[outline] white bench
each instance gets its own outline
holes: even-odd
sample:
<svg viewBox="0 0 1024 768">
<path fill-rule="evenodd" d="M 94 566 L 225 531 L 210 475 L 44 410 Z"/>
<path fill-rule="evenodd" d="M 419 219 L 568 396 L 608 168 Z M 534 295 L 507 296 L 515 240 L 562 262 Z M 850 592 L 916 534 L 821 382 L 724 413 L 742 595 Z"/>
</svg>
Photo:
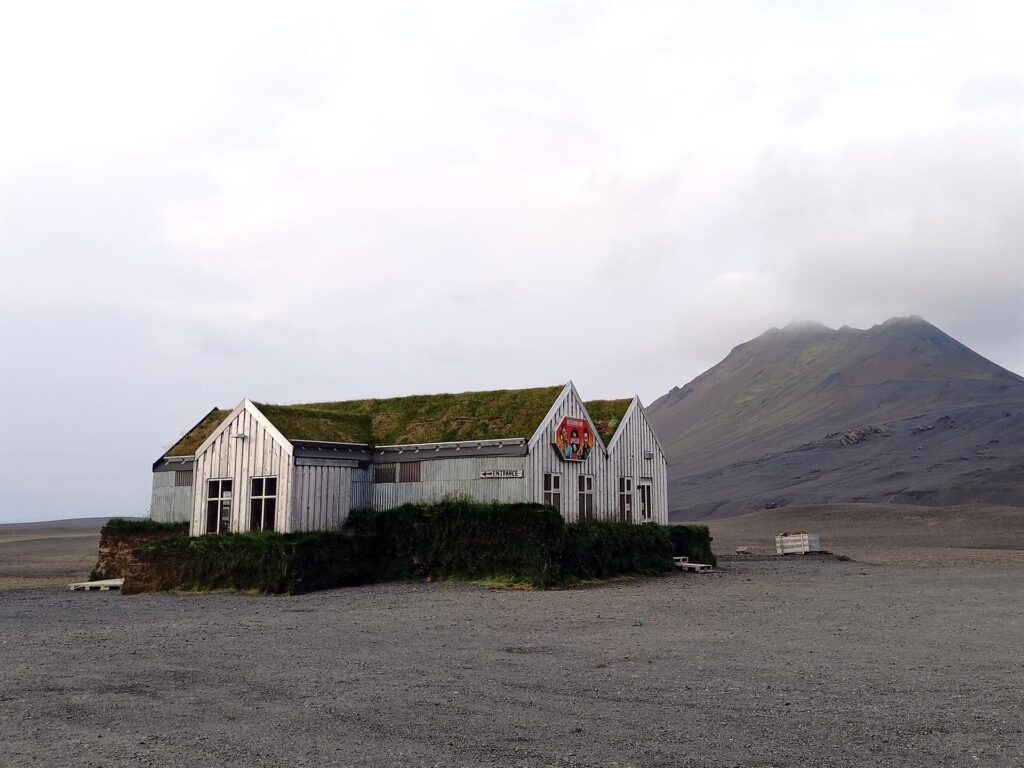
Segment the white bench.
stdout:
<svg viewBox="0 0 1024 768">
<path fill-rule="evenodd" d="M 673 559 L 675 567 L 683 570 L 697 572 L 697 573 L 713 571 L 713 566 L 706 564 L 689 562 L 688 557 L 680 556 L 675 556 Z"/>
<path fill-rule="evenodd" d="M 69 585 L 70 591 L 92 591 L 96 590 L 101 591 L 120 590 L 124 582 L 124 578 L 74 583 Z"/>
</svg>

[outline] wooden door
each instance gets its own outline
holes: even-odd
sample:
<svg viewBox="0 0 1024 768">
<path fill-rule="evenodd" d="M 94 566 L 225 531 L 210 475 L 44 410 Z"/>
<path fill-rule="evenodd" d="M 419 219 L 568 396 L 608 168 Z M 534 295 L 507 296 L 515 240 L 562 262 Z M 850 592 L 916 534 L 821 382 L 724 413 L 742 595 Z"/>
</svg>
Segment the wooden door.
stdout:
<svg viewBox="0 0 1024 768">
<path fill-rule="evenodd" d="M 633 479 L 630 477 L 620 477 L 618 498 L 619 502 L 619 519 L 623 522 L 633 522 Z"/>
</svg>

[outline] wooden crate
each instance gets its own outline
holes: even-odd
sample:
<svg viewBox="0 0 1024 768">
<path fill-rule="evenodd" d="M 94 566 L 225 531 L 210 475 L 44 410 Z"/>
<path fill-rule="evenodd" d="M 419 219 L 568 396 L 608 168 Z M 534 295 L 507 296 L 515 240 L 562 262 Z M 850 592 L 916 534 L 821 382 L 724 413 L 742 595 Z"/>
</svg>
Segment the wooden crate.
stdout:
<svg viewBox="0 0 1024 768">
<path fill-rule="evenodd" d="M 775 538 L 777 554 L 781 555 L 786 554 L 802 554 L 821 551 L 819 536 L 817 534 L 803 533 L 778 534 Z"/>
</svg>

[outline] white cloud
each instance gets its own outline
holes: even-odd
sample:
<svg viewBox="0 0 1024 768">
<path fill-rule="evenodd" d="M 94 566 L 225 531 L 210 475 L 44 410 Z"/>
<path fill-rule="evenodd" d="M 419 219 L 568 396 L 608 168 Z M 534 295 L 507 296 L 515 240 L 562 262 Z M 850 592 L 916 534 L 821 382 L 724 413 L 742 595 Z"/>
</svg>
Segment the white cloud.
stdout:
<svg viewBox="0 0 1024 768">
<path fill-rule="evenodd" d="M 746 338 L 795 318 L 868 326 L 896 313 L 919 313 L 998 362 L 1024 371 L 1021 258 L 1021 82 L 1016 4 L 539 3 L 310 3 L 180 4 L 162 9 L 135 3 L 31 3 L 9 8 L 0 29 L 2 216 L 0 232 L 0 409 L 4 511 L 38 501 L 41 516 L 145 510 L 148 460 L 207 408 L 248 396 L 284 401 L 555 382 L 571 376 L 593 397 L 639 392 L 647 401 L 697 374 Z M 34 456 L 53 449 L 24 402 L 46 402 L 55 428 L 79 430 L 104 444 L 103 468 L 69 461 L 70 485 L 109 472 L 81 504 L 58 486 L 40 494 Z"/>
</svg>

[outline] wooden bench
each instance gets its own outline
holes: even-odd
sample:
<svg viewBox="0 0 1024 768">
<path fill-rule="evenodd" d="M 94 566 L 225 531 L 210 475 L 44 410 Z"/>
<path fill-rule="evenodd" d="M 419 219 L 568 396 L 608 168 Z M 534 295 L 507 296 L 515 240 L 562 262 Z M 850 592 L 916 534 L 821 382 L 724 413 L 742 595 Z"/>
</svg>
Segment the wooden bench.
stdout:
<svg viewBox="0 0 1024 768">
<path fill-rule="evenodd" d="M 713 566 L 706 564 L 689 562 L 688 557 L 676 556 L 673 559 L 675 567 L 680 569 L 699 573 L 713 571 Z"/>
<path fill-rule="evenodd" d="M 70 591 L 99 591 L 120 590 L 124 582 L 123 578 L 74 583 L 69 585 Z"/>
</svg>

